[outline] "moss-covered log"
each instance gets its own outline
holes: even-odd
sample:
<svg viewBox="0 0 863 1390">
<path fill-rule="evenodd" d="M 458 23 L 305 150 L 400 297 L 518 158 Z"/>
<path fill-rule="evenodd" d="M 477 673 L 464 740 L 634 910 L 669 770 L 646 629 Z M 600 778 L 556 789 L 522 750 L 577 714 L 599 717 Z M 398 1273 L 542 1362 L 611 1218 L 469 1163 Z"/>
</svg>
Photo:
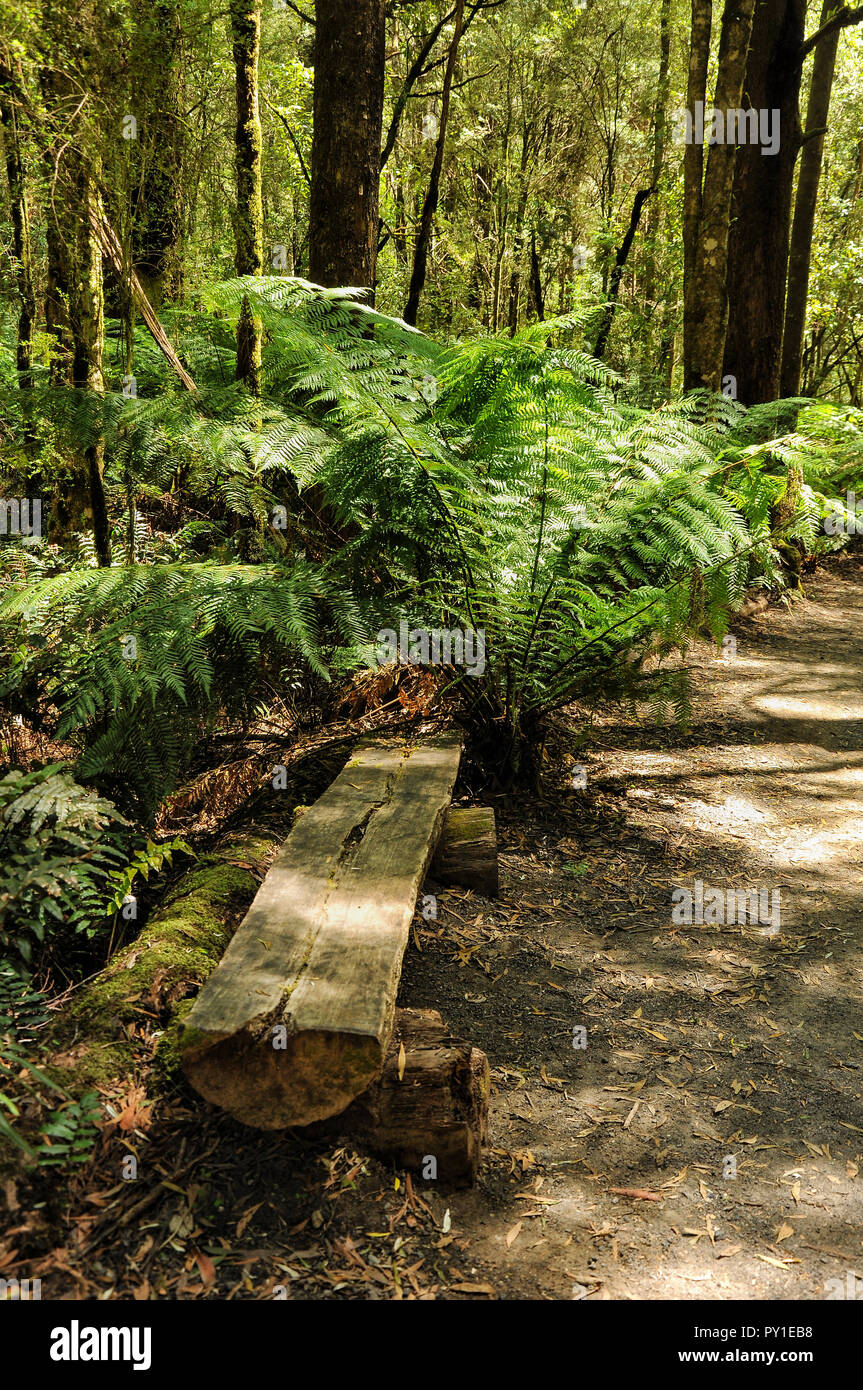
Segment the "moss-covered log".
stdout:
<svg viewBox="0 0 863 1390">
<path fill-rule="evenodd" d="M 79 988 L 59 1014 L 51 1035 L 52 1075 L 74 1096 L 93 1086 L 107 1087 L 121 1080 L 135 1069 L 135 1044 L 130 1030 L 150 1018 L 159 1024 L 167 1024 L 176 1008 L 200 987 L 216 967 L 258 888 L 260 875 L 279 846 L 277 834 L 257 831 L 233 837 L 230 842 L 200 858 L 192 869 L 175 884 L 134 941 L 120 951 L 102 972 Z"/>
</svg>

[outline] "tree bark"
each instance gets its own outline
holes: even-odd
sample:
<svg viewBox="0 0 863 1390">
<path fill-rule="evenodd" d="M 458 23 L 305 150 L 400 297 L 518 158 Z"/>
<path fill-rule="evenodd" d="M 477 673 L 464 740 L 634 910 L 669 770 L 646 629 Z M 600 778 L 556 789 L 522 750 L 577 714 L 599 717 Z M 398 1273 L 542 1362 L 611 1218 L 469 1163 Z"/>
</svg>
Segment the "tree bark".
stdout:
<svg viewBox="0 0 863 1390">
<path fill-rule="evenodd" d="M 316 7 L 314 99 L 314 125 L 310 203 L 310 230 L 309 277 L 313 282 L 329 287 L 345 286 L 367 289 L 374 300 L 379 232 L 379 191 L 385 72 L 385 0 L 319 0 Z"/>
<path fill-rule="evenodd" d="M 230 16 L 235 74 L 236 113 L 235 158 L 237 203 L 235 219 L 235 268 L 238 276 L 260 276 L 263 271 L 262 136 L 259 108 L 259 69 L 261 26 L 261 0 L 231 0 Z M 248 298 L 244 297 L 237 329 L 236 377 L 255 395 L 260 395 L 262 356 L 262 329 L 259 319 L 253 314 Z"/>
<path fill-rule="evenodd" d="M 684 197 L 683 220 L 684 254 L 684 369 L 685 390 L 690 388 L 695 372 L 694 354 L 695 270 L 702 211 L 704 165 L 704 146 L 692 140 L 686 144 L 684 150 Z M 708 66 L 712 25 L 712 0 L 692 0 L 691 33 L 686 108 L 693 120 L 697 103 L 706 104 Z"/>
<path fill-rule="evenodd" d="M 711 145 L 707 157 L 693 268 L 690 277 L 686 390 L 701 388 L 717 392 L 721 387 L 723 355 L 728 314 L 727 285 L 728 250 L 736 148 L 734 144 L 724 142 Z M 741 105 L 756 0 L 727 0 L 723 14 L 720 36 L 714 108 L 724 113 Z"/>
<path fill-rule="evenodd" d="M 728 316 L 723 375 L 736 377 L 738 398 L 747 405 L 773 400 L 779 396 L 783 326 L 795 163 L 800 147 L 799 101 L 806 0 L 763 0 L 756 12 L 746 72 L 746 100 L 749 108 L 779 112 L 780 140 L 778 152 L 767 156 L 757 144 L 742 145 L 737 153 L 728 255 Z"/>
<path fill-rule="evenodd" d="M 0 55 L 0 121 L 2 125 L 6 167 L 9 189 L 12 238 L 18 294 L 20 302 L 16 357 L 19 385 L 24 391 L 33 387 L 33 354 L 32 337 L 36 316 L 36 302 L 33 279 L 30 227 L 19 116 L 12 89 L 12 73 L 10 61 Z"/>
<path fill-rule="evenodd" d="M 823 132 L 806 139 L 803 145 L 791 235 L 780 383 L 781 397 L 794 397 L 800 392 L 806 314 L 809 286 L 812 245 L 824 146 L 824 133 L 827 125 L 841 29 L 837 27 L 828 33 L 815 50 L 806 118 L 806 135 L 816 131 Z M 824 0 L 820 23 L 822 28 L 837 6 L 837 0 Z"/>
<path fill-rule="evenodd" d="M 165 298 L 176 299 L 181 289 L 180 247 L 182 232 L 183 126 L 179 66 L 181 32 L 177 0 L 158 0 L 152 5 L 143 0 L 137 0 L 134 11 L 133 83 L 134 108 L 142 116 L 136 150 L 141 160 L 138 178 L 132 195 L 133 265 L 147 299 L 157 314 Z"/>
<path fill-rule="evenodd" d="M 451 93 L 457 55 L 463 29 L 464 11 L 464 0 L 458 0 L 456 11 L 454 33 L 447 60 L 441 104 L 440 125 L 428 190 L 424 203 L 415 248 L 413 269 L 404 319 L 410 325 L 416 325 L 419 304 L 426 280 L 428 255 L 434 217 L 438 204 L 440 183 L 448 126 Z"/>
<path fill-rule="evenodd" d="M 67 210 L 70 239 L 74 235 L 74 273 L 70 296 L 70 318 L 73 346 L 72 382 L 75 387 L 103 397 L 105 391 L 103 368 L 104 326 L 104 294 L 101 246 L 93 228 L 93 221 L 101 216 L 101 201 L 96 175 L 88 160 L 73 146 L 68 153 L 68 185 L 71 196 Z M 104 459 L 104 441 L 100 434 L 85 450 L 84 457 L 96 554 L 100 565 L 105 568 L 111 564 L 110 528 L 103 477 Z"/>
</svg>

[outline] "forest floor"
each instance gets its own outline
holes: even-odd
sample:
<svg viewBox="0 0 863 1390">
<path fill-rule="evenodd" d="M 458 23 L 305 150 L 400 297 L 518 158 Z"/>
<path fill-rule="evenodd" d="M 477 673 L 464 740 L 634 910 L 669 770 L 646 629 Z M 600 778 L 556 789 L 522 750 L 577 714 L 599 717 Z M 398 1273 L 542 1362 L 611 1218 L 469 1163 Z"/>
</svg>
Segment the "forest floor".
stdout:
<svg viewBox="0 0 863 1390">
<path fill-rule="evenodd" d="M 37 1212 L 18 1211 L 13 1235 L 48 1298 L 379 1298 L 822 1299 L 863 1265 L 863 559 L 848 555 L 806 579 L 803 599 L 735 623 L 736 659 L 724 659 L 706 645 L 691 653 L 696 702 L 690 728 L 654 727 L 611 710 L 595 721 L 589 742 L 568 758 L 587 768 L 587 791 L 573 790 L 567 768 L 551 770 L 542 796 L 499 806 L 502 896 L 493 903 L 454 889 L 440 892 L 437 922 L 416 918 L 399 1003 L 438 1009 L 453 1031 L 487 1051 L 492 1069 L 489 1146 L 475 1189 L 445 1192 L 341 1147 L 249 1131 L 188 1095 L 152 1113 L 134 1087 L 122 1100 L 121 1124 L 91 1166 Z M 780 921 L 675 924 L 671 893 L 709 887 L 779 891 Z M 141 1156 L 138 1182 L 121 1181 L 121 1157 L 131 1147 Z"/>
</svg>

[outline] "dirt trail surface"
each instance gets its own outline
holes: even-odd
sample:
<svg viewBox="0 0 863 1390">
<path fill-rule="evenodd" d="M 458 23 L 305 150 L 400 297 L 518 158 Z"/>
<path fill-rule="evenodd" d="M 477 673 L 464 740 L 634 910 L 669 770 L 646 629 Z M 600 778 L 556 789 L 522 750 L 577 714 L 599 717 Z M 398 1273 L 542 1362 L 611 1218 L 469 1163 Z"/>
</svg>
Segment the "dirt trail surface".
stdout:
<svg viewBox="0 0 863 1390">
<path fill-rule="evenodd" d="M 437 921 L 416 920 L 399 998 L 403 1005 L 438 1008 L 454 1032 L 487 1050 L 493 1073 L 489 1151 L 475 1190 L 445 1193 L 338 1146 L 246 1131 L 189 1096 L 152 1116 L 136 1090 L 119 1099 L 118 1123 L 95 1168 L 76 1181 L 69 1208 L 18 1217 L 22 1253 L 39 1252 L 29 1271 L 43 1275 L 45 1297 L 292 1298 L 821 1299 L 863 1269 L 863 949 L 860 906 L 863 887 L 863 564 L 850 556 L 809 580 L 805 599 L 735 624 L 736 654 L 694 653 L 695 710 L 688 733 L 610 715 L 597 722 L 582 754 L 587 790 L 573 789 L 571 768 L 533 801 L 500 808 L 502 897 L 493 904 L 455 890 L 439 893 Z M 724 921 L 673 920 L 673 892 L 722 894 Z M 761 921 L 744 920 L 727 890 L 766 890 Z M 131 1147 L 141 1157 L 138 1182 L 119 1182 L 121 1157 Z"/>
</svg>

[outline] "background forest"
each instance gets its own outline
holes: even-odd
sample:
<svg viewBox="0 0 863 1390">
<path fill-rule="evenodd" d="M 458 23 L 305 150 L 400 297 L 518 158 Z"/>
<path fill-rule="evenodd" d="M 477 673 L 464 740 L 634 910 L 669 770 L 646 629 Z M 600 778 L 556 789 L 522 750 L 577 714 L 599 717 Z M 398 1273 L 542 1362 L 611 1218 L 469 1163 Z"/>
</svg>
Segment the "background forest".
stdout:
<svg viewBox="0 0 863 1390">
<path fill-rule="evenodd" d="M 0 247 L 0 1006 L 15 1086 L 0 1095 L 0 1128 L 29 1154 L 72 1153 L 88 1107 L 75 1099 L 60 1130 L 20 1133 L 55 1083 L 29 1061 L 23 1100 L 18 1036 L 33 1008 L 96 970 L 139 930 L 173 870 L 279 788 L 280 771 L 370 725 L 444 716 L 465 728 L 475 786 L 535 787 L 557 712 L 626 696 L 648 714 L 687 715 L 686 669 L 672 655 L 698 634 L 719 641 L 750 588 L 793 593 L 812 556 L 843 546 L 855 531 L 853 492 L 863 481 L 863 11 L 831 1 L 777 0 L 547 3 L 543 0 L 314 0 L 0 3 Z M 485 634 L 481 672 L 415 659 L 381 663 L 377 634 L 408 627 Z M 708 139 L 712 111 L 752 113 L 777 139 Z M 705 141 L 684 138 L 697 119 L 708 112 Z"/>
</svg>

